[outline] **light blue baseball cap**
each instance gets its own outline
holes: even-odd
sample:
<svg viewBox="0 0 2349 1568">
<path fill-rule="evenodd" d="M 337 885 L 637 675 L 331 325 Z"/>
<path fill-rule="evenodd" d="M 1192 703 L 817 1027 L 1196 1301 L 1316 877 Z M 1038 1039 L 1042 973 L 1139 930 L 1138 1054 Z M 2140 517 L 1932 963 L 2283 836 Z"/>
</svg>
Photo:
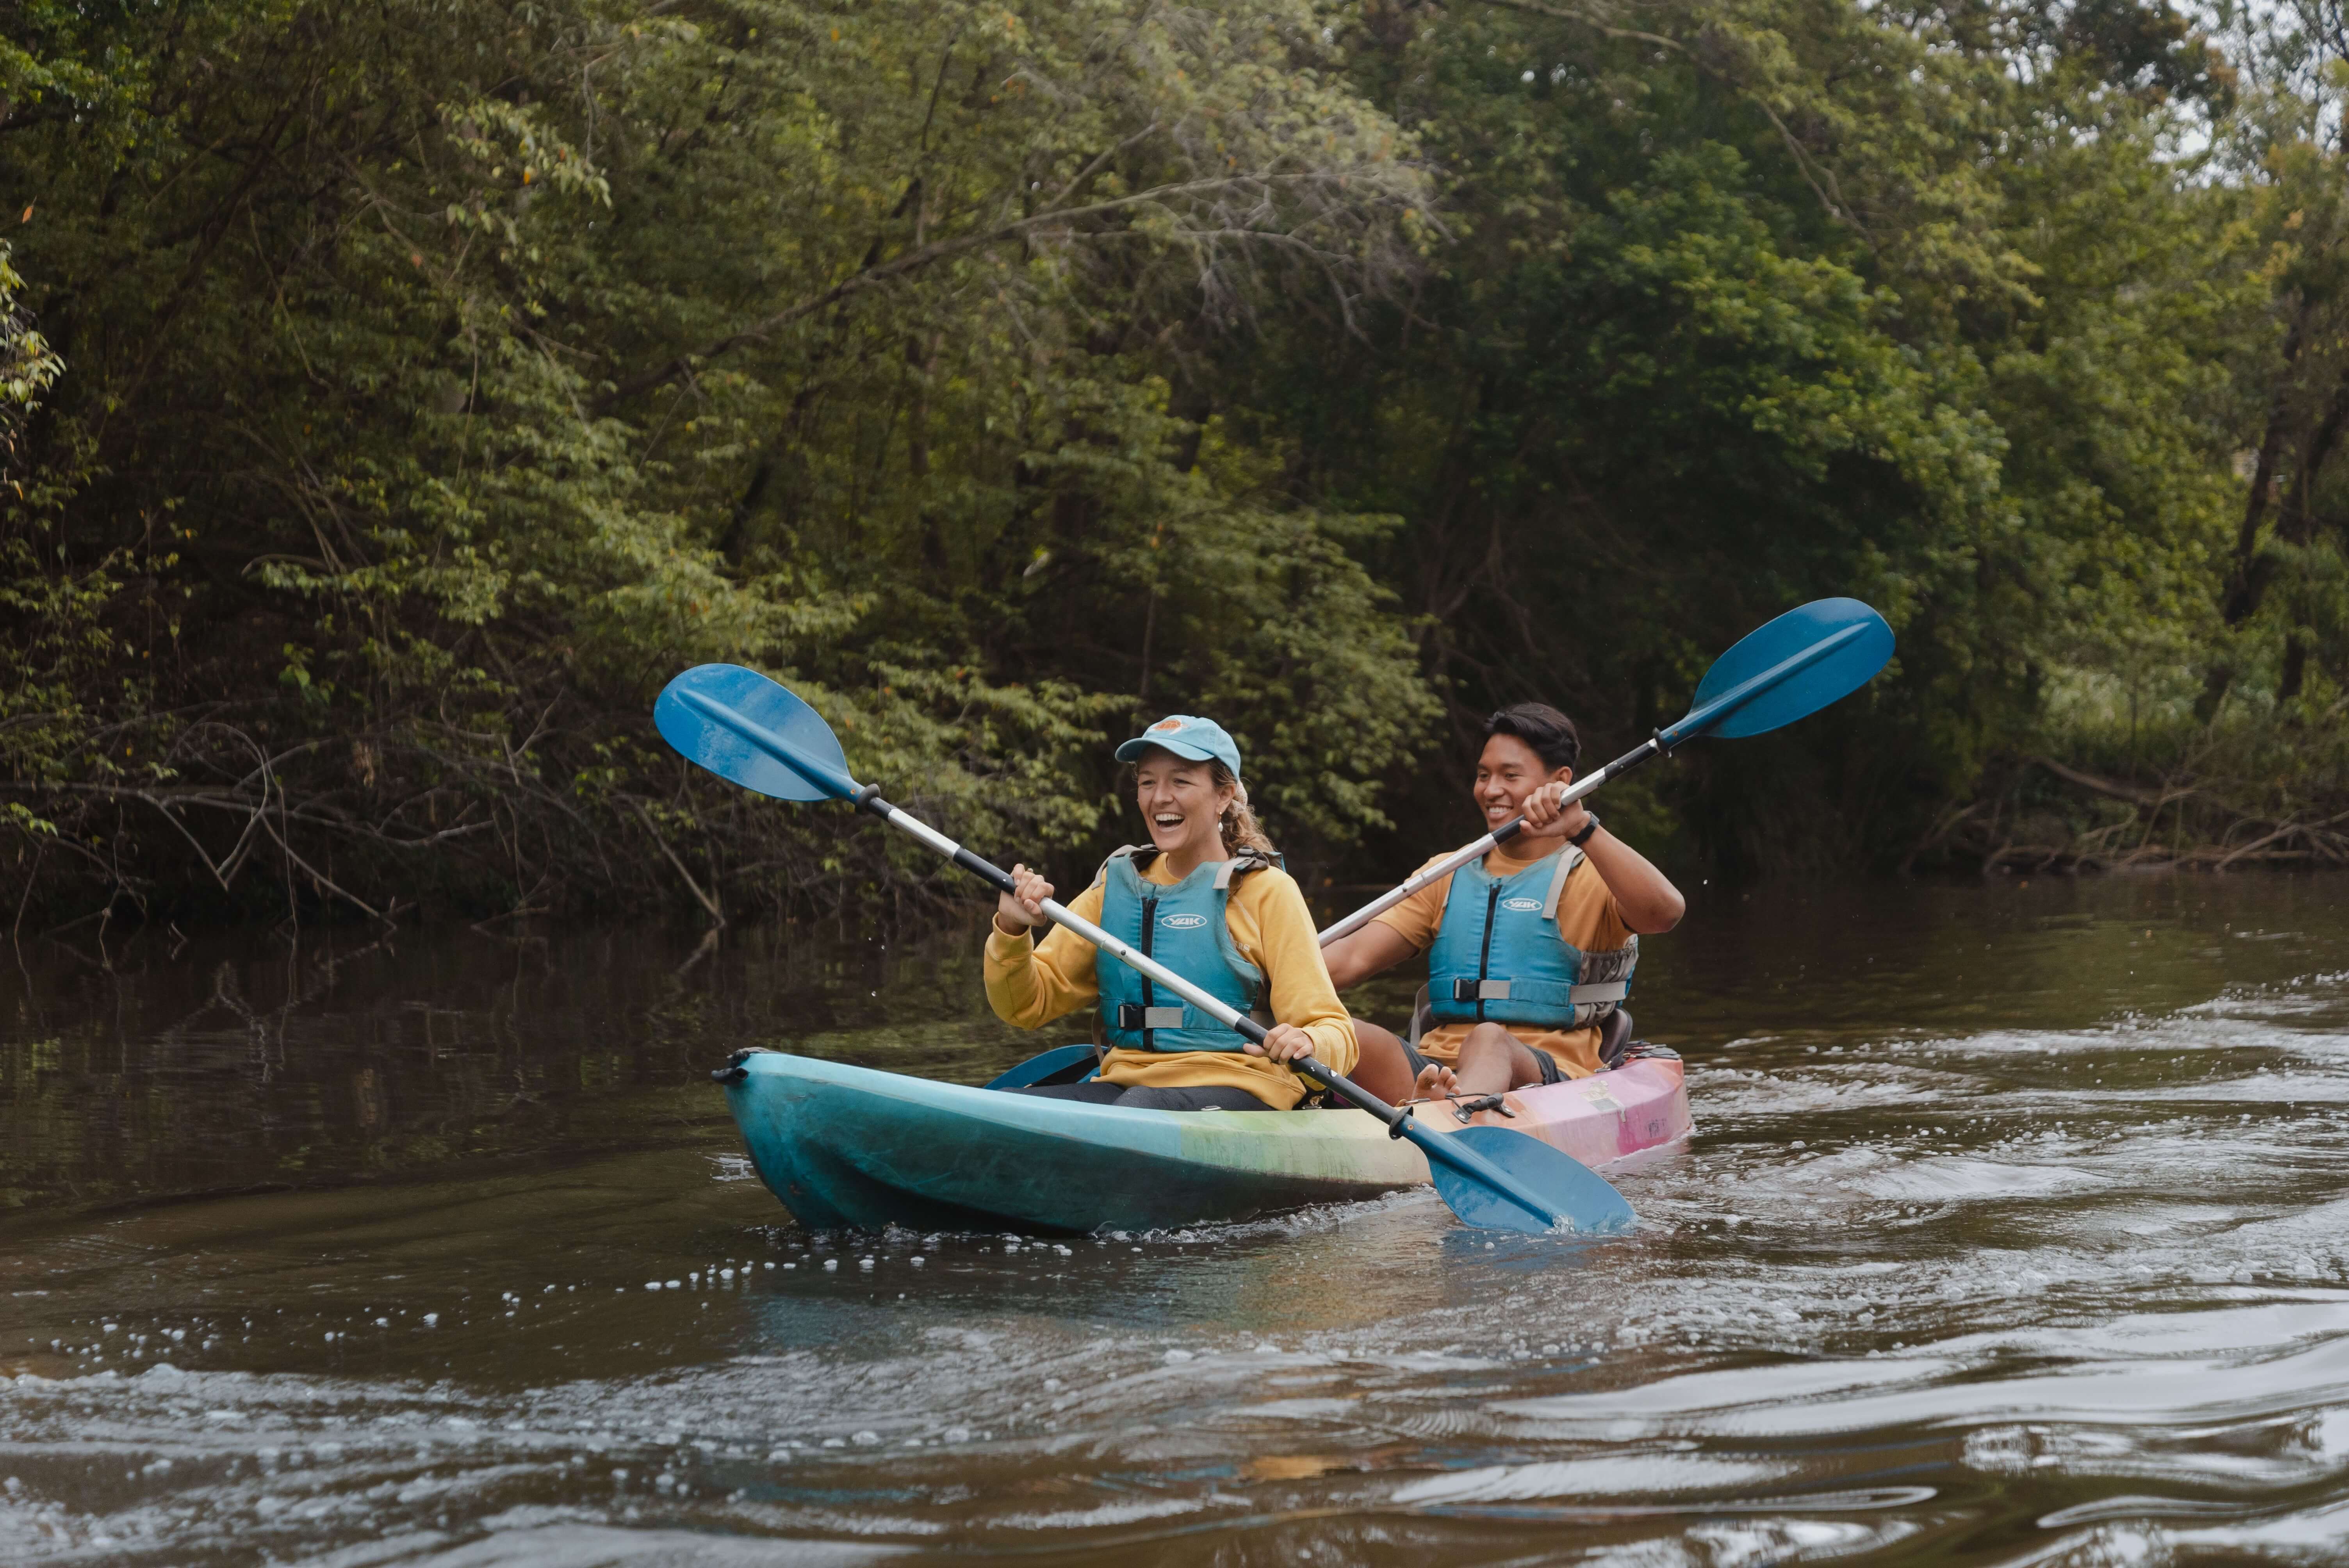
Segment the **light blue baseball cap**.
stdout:
<svg viewBox="0 0 2349 1568">
<path fill-rule="evenodd" d="M 1219 760 L 1237 781 L 1241 776 L 1240 755 L 1235 741 L 1222 727 L 1210 719 L 1188 715 L 1171 715 L 1148 727 L 1143 734 L 1117 747 L 1114 756 L 1119 762 L 1133 762 L 1148 748 L 1156 747 L 1191 761 Z"/>
</svg>

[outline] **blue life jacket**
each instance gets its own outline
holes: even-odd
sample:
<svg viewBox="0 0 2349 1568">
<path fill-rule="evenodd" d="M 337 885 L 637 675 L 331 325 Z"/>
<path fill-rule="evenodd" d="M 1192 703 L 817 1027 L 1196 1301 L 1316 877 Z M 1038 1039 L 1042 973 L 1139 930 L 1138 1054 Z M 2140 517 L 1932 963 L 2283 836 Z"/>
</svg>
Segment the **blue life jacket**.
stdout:
<svg viewBox="0 0 2349 1568">
<path fill-rule="evenodd" d="M 1229 933 L 1227 908 L 1232 884 L 1239 877 L 1274 863 L 1256 853 L 1202 864 L 1175 884 L 1164 886 L 1144 881 L 1139 871 L 1160 852 L 1153 847 L 1121 848 L 1101 868 L 1104 894 L 1099 923 L 1102 928 L 1240 1012 L 1264 1017 L 1260 1006 L 1266 985 L 1262 972 L 1242 955 Z M 1100 996 L 1100 1044 L 1114 1047 L 1160 1051 L 1238 1051 L 1246 1043 L 1237 1032 L 1163 989 L 1108 953 L 1096 950 L 1096 976 Z"/>
<path fill-rule="evenodd" d="M 1585 858 L 1578 850 L 1570 847 L 1503 879 L 1490 875 L 1480 860 L 1454 872 L 1436 939 L 1430 951 L 1429 1014 L 1438 1023 L 1495 1022 L 1554 1029 L 1583 1028 L 1603 1018 L 1626 999 L 1639 952 L 1636 935 L 1625 947 L 1585 953 L 1562 940 L 1556 917 L 1563 887 Z"/>
</svg>

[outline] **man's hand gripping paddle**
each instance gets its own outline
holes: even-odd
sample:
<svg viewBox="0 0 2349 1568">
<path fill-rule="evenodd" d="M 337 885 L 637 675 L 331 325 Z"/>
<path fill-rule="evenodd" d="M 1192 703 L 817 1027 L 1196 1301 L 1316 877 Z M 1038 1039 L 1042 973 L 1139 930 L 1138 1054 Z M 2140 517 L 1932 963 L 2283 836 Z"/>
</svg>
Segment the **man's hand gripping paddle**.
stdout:
<svg viewBox="0 0 2349 1568">
<path fill-rule="evenodd" d="M 1818 600 L 1787 612 L 1748 634 L 1716 661 L 1700 684 L 1688 714 L 1632 750 L 1565 788 L 1560 805 L 1581 799 L 1609 781 L 1699 736 L 1747 737 L 1781 727 L 1834 703 L 1871 680 L 1891 658 L 1894 635 L 1876 610 L 1852 598 Z M 1326 947 L 1425 887 L 1515 837 L 1526 824 L 1518 816 L 1323 930 L 1318 940 Z"/>
<path fill-rule="evenodd" d="M 843 799 L 883 819 L 1005 893 L 1014 890 L 1011 875 L 880 798 L 873 786 L 860 786 L 850 777 L 842 748 L 827 725 L 806 703 L 767 676 L 739 666 L 709 664 L 685 672 L 665 687 L 654 709 L 657 727 L 679 754 L 732 782 L 762 794 L 791 800 Z M 1426 1154 L 1438 1193 L 1464 1223 L 1538 1234 L 1564 1229 L 1585 1233 L 1619 1231 L 1634 1218 L 1629 1204 L 1603 1179 L 1565 1153 L 1514 1130 L 1479 1126 L 1443 1134 L 1420 1127 L 1411 1112 L 1387 1104 L 1309 1057 L 1292 1060 L 1292 1068 L 1328 1085 L 1341 1099 L 1384 1120 L 1393 1136 L 1408 1139 Z M 1049 899 L 1041 906 L 1045 915 L 1207 1013 L 1253 1043 L 1263 1043 L 1267 1029 L 1115 937 Z"/>
</svg>

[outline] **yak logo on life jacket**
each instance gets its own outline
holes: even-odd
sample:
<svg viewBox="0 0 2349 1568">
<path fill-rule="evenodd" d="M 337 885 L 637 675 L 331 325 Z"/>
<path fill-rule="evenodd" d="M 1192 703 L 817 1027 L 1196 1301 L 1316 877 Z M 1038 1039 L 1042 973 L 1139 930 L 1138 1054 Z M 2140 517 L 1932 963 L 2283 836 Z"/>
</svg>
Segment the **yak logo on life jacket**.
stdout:
<svg viewBox="0 0 2349 1568">
<path fill-rule="evenodd" d="M 1166 915 L 1160 919 L 1159 923 L 1162 928 L 1178 930 L 1194 929 L 1206 924 L 1206 916 L 1198 913 L 1184 913 Z"/>
<path fill-rule="evenodd" d="M 1502 901 L 1501 906 L 1511 911 L 1521 912 L 1537 911 L 1542 907 L 1541 901 L 1522 897 L 1514 897 Z"/>
</svg>

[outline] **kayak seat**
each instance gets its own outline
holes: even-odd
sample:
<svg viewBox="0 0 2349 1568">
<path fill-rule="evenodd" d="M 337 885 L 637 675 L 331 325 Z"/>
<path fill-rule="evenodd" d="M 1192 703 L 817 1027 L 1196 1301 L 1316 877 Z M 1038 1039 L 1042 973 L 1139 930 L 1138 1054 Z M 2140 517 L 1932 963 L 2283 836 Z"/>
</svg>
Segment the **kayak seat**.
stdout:
<svg viewBox="0 0 2349 1568">
<path fill-rule="evenodd" d="M 1633 1055 L 1672 1055 L 1663 1047 L 1649 1047 L 1633 1039 L 1633 1020 L 1628 1010 L 1618 1007 L 1601 1022 L 1599 1055 L 1603 1068 L 1613 1069 Z M 1417 994 L 1405 1042 L 1413 1052 L 1432 1019 L 1429 1005 L 1430 988 L 1423 985 Z"/>
<path fill-rule="evenodd" d="M 1077 1083 L 1090 1079 L 1098 1068 L 1098 1054 L 1090 1043 L 1055 1047 L 1023 1061 L 983 1086 L 987 1088 L 1003 1090 Z"/>
<path fill-rule="evenodd" d="M 1601 1021 L 1599 1054 L 1603 1067 L 1610 1069 L 1621 1065 L 1632 1043 L 1633 1020 L 1628 1011 L 1619 1007 Z"/>
</svg>

